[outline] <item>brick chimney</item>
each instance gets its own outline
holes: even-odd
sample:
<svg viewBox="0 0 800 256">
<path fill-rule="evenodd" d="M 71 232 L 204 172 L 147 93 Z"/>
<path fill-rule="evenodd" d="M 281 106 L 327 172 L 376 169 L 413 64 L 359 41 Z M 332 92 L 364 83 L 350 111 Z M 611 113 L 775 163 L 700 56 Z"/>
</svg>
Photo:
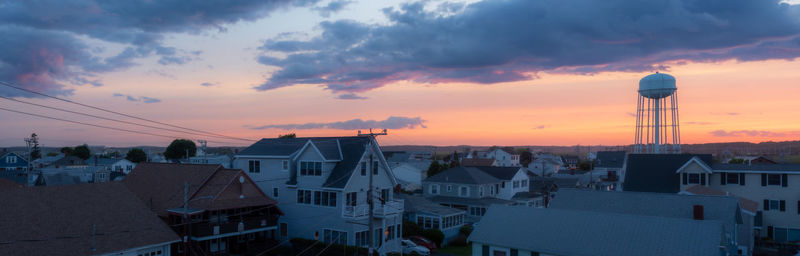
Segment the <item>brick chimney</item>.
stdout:
<svg viewBox="0 0 800 256">
<path fill-rule="evenodd" d="M 703 205 L 694 205 L 693 208 L 693 219 L 696 220 L 704 220 L 704 209 Z"/>
</svg>

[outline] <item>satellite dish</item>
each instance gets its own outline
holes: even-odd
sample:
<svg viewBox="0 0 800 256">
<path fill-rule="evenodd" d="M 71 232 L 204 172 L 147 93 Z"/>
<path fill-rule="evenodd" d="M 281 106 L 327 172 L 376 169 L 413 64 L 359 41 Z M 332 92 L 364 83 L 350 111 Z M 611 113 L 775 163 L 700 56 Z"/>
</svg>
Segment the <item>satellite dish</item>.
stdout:
<svg viewBox="0 0 800 256">
<path fill-rule="evenodd" d="M 239 177 L 239 182 L 243 184 L 245 182 L 245 178 L 242 176 Z"/>
</svg>

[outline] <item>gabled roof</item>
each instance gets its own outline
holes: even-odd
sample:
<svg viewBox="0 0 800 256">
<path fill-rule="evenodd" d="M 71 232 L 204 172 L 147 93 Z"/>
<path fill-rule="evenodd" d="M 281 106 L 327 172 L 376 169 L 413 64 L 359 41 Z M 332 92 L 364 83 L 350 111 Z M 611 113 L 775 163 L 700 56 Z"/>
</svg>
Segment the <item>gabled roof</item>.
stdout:
<svg viewBox="0 0 800 256">
<path fill-rule="evenodd" d="M 719 221 L 699 221 L 688 219 L 596 212 L 512 206 L 492 205 L 488 210 L 469 237 L 467 241 L 512 248 L 534 251 L 544 254 L 581 256 L 586 255 L 614 256 L 643 255 L 719 255 L 722 241 L 723 227 Z M 565 242 L 565 238 L 578 242 Z"/>
<path fill-rule="evenodd" d="M 655 216 L 693 219 L 693 205 L 704 205 L 704 219 L 709 220 L 718 220 L 723 222 L 730 230 L 734 230 L 735 223 L 742 223 L 738 198 L 725 196 L 688 195 L 642 192 L 626 192 L 564 189 L 560 189 L 557 196 L 550 202 L 549 207 L 556 209 L 594 211 L 625 214 Z"/>
<path fill-rule="evenodd" d="M 476 166 L 474 167 L 498 179 L 503 180 L 510 180 L 522 169 L 519 167 L 504 167 L 484 166 Z"/>
<path fill-rule="evenodd" d="M 21 154 L 14 152 L 7 152 L 0 155 L 0 166 L 11 167 L 24 167 L 28 165 L 28 161 L 26 157 Z M 6 163 L 6 157 L 12 155 L 13 155 L 17 157 L 17 161 L 14 163 Z"/>
<path fill-rule="evenodd" d="M 598 151 L 596 155 L 596 162 L 594 165 L 595 168 L 622 168 L 623 166 L 626 154 L 626 151 Z"/>
<path fill-rule="evenodd" d="M 427 178 L 422 182 L 452 183 L 459 184 L 489 184 L 500 183 L 500 180 L 475 167 L 466 167 L 461 166 L 452 168 L 446 170 L 433 176 Z"/>
<path fill-rule="evenodd" d="M 667 193 L 678 193 L 680 189 L 680 175 L 675 172 L 693 157 L 697 157 L 708 165 L 713 162 L 710 154 L 628 154 L 627 159 L 623 188 L 626 191 L 654 192 Z"/>
<path fill-rule="evenodd" d="M 702 170 L 709 174 L 713 172 L 711 167 L 700 159 L 699 157 L 693 157 L 690 159 L 680 167 L 676 171 L 676 173 L 680 173 L 686 168 L 692 164 L 696 164 L 700 166 Z"/>
<path fill-rule="evenodd" d="M 144 202 L 148 207 L 161 216 L 166 216 L 169 209 L 183 207 L 184 184 L 189 183 L 188 192 L 190 203 L 188 207 L 197 209 L 214 210 L 266 205 L 276 205 L 275 201 L 267 196 L 255 185 L 243 187 L 246 195 L 244 198 L 233 198 L 224 192 L 232 186 L 242 186 L 235 177 L 244 176 L 248 184 L 252 183 L 241 170 L 225 169 L 220 165 L 199 164 L 147 163 L 140 163 L 121 181 Z M 210 195 L 213 199 L 200 199 Z"/>
<path fill-rule="evenodd" d="M 350 138 L 365 138 L 363 137 L 309 137 L 307 138 L 280 138 L 262 139 L 250 146 L 239 152 L 236 156 L 279 156 L 288 157 L 293 155 L 305 146 L 308 141 L 311 141 L 319 150 L 326 160 L 340 160 L 339 147 L 337 141 L 344 140 Z"/>
<path fill-rule="evenodd" d="M 0 195 L 0 200 L 4 205 L 0 209 L 0 227 L 4 228 L 0 235 L 0 255 L 87 255 L 112 253 L 145 246 L 177 242 L 179 238 L 167 225 L 152 212 L 131 192 L 122 184 L 115 182 L 96 184 L 85 184 L 51 187 L 32 187 L 3 191 Z M 92 251 L 93 244 L 97 251 Z"/>
<path fill-rule="evenodd" d="M 495 161 L 495 159 L 487 158 L 463 158 L 461 162 L 461 166 L 490 166 L 494 165 Z"/>
</svg>

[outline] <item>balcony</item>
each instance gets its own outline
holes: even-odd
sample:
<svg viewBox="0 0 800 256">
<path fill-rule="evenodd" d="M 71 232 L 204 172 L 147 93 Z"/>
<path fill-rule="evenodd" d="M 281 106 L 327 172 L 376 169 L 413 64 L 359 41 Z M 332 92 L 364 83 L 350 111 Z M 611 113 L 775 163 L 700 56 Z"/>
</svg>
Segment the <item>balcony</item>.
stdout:
<svg viewBox="0 0 800 256">
<path fill-rule="evenodd" d="M 258 217 L 251 217 L 245 218 L 240 221 L 236 221 L 232 220 L 227 222 L 220 223 L 204 221 L 192 223 L 190 233 L 194 240 L 202 240 L 203 237 L 219 235 L 225 236 L 225 234 L 233 235 L 252 230 L 272 227 L 276 227 L 278 218 L 269 216 L 260 216 Z M 174 225 L 174 230 L 180 234 L 184 233 L 185 225 Z"/>
<path fill-rule="evenodd" d="M 374 206 L 373 212 L 374 216 L 380 218 L 396 214 L 402 214 L 404 205 L 402 200 L 389 200 L 384 204 L 380 204 L 377 200 Z M 368 218 L 369 212 L 369 204 L 361 204 L 354 206 L 343 206 L 342 216 L 343 218 L 354 219 L 364 219 Z"/>
</svg>

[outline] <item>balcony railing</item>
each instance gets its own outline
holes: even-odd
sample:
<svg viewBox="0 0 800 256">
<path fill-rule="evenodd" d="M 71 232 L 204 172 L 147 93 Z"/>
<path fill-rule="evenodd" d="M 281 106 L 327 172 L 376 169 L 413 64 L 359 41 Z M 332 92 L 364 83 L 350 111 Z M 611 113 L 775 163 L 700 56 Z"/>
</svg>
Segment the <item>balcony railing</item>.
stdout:
<svg viewBox="0 0 800 256">
<path fill-rule="evenodd" d="M 277 227 L 277 217 L 264 216 L 262 217 L 253 217 L 245 218 L 240 221 L 237 219 L 232 219 L 224 223 L 210 222 L 206 221 L 197 223 L 192 223 L 190 233 L 192 237 L 199 238 L 208 236 L 230 234 L 235 234 L 255 229 L 271 227 Z M 177 225 L 173 227 L 178 234 L 183 234 L 184 232 L 185 225 Z"/>
<path fill-rule="evenodd" d="M 382 204 L 378 201 L 376 201 L 374 206 L 373 211 L 375 217 L 384 217 L 389 215 L 398 214 L 402 214 L 404 205 L 402 200 L 389 200 L 384 204 Z M 369 212 L 369 204 L 361 204 L 354 206 L 343 206 L 342 216 L 345 218 L 357 219 L 368 218 Z"/>
</svg>

